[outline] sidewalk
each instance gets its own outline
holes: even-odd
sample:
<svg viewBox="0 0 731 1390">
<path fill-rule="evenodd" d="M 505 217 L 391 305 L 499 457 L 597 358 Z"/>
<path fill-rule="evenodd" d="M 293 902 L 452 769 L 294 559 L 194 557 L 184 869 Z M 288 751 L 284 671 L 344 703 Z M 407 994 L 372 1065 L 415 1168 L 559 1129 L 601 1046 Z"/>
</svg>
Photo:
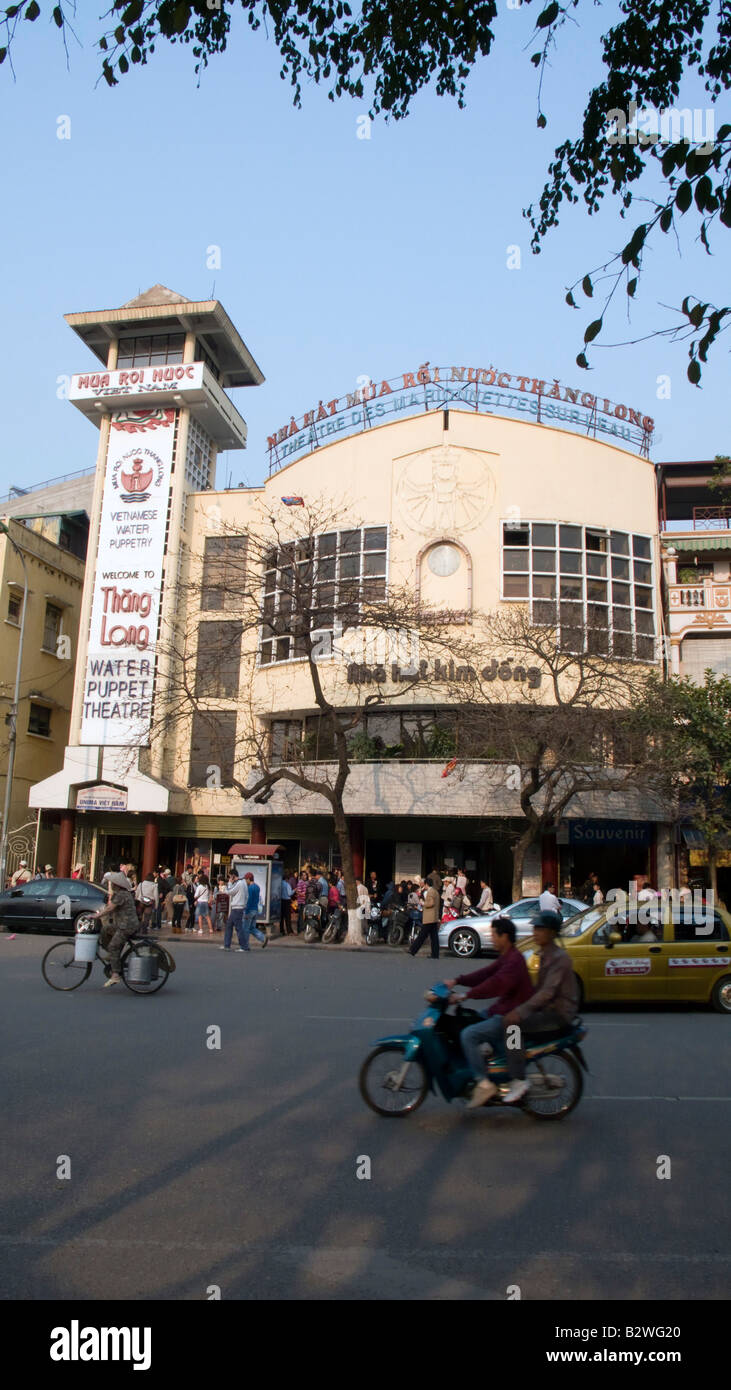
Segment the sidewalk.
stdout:
<svg viewBox="0 0 731 1390">
<path fill-rule="evenodd" d="M 327 944 L 318 941 L 310 943 L 305 942 L 302 935 L 292 936 L 281 936 L 277 933 L 269 935 L 269 949 L 273 947 L 288 949 L 315 949 L 319 950 L 385 952 L 395 955 L 406 952 L 405 946 L 391 947 L 383 943 L 367 947 L 365 941 L 362 946 L 350 946 L 346 942 Z M 185 932 L 181 935 L 174 934 L 169 926 L 163 925 L 160 931 L 151 933 L 154 937 L 167 943 L 194 943 L 198 945 L 221 946 L 223 942 L 223 932 L 200 936 L 195 932 Z"/>
</svg>

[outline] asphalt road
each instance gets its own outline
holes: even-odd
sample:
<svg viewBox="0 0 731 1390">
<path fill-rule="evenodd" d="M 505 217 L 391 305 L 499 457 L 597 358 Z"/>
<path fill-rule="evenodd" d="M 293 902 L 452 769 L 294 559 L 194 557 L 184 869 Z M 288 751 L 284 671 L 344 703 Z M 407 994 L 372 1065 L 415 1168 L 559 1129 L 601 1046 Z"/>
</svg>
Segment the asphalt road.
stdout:
<svg viewBox="0 0 731 1390">
<path fill-rule="evenodd" d="M 579 1109 L 559 1124 L 495 1110 L 469 1112 L 432 1097 L 407 1120 L 379 1120 L 361 1101 L 356 1082 L 360 1062 L 379 1035 L 408 1025 L 422 1007 L 423 988 L 460 967 L 448 956 L 439 965 L 389 952 L 253 945 L 250 962 L 194 940 L 172 944 L 179 968 L 159 995 L 135 998 L 124 987 L 103 991 L 100 966 L 74 994 L 53 993 L 41 977 L 40 960 L 51 938 L 0 936 L 0 1015 L 3 1021 L 4 1124 L 1 1145 L 0 1296 L 5 1299 L 185 1299 L 278 1299 L 502 1299 L 517 1284 L 523 1299 L 723 1299 L 729 1290 L 728 1197 L 731 1108 L 728 1079 L 731 1019 L 694 1008 L 587 1010 L 589 1078 Z M 370 1158 L 371 1179 L 357 1179 L 357 1160 Z M 220 1050 L 207 1047 L 212 1024 L 221 1030 Z M 64 1154 L 70 1161 L 70 1178 L 56 1177 Z"/>
</svg>

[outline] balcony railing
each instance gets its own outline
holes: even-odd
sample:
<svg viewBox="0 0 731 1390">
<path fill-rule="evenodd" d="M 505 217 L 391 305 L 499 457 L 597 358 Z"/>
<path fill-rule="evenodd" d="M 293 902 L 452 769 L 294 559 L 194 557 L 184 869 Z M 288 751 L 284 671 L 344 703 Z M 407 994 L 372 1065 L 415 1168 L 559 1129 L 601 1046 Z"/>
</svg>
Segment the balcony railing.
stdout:
<svg viewBox="0 0 731 1390">
<path fill-rule="evenodd" d="M 700 584 L 678 584 L 669 586 L 669 603 L 671 611 L 695 609 L 700 610 L 731 611 L 731 584 L 707 581 Z"/>
<path fill-rule="evenodd" d="M 731 531 L 731 506 L 717 504 L 709 506 L 698 506 L 692 508 L 692 516 L 661 521 L 661 530 L 665 532 L 682 531 Z"/>
</svg>

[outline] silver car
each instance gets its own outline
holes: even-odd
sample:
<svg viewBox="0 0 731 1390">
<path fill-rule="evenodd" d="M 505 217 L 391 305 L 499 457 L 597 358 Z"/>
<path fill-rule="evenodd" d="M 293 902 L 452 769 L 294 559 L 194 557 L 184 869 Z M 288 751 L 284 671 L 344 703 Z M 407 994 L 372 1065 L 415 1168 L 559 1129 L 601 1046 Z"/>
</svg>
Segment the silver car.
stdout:
<svg viewBox="0 0 731 1390">
<path fill-rule="evenodd" d="M 516 924 L 516 937 L 518 941 L 533 935 L 532 920 L 540 910 L 538 897 L 522 899 L 504 908 L 495 907 L 487 914 L 471 913 L 448 922 L 440 923 L 439 944 L 460 958 L 469 958 L 483 951 L 495 954 L 492 939 L 491 922 L 498 915 L 509 917 Z M 579 900 L 560 898 L 561 915 L 564 921 L 587 909 L 587 904 Z"/>
</svg>

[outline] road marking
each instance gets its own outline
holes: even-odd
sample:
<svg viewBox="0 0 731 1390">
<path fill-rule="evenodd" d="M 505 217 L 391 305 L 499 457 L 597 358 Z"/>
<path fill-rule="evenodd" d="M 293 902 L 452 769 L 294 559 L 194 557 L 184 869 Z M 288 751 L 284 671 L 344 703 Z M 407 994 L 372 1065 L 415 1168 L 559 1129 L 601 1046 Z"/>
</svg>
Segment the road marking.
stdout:
<svg viewBox="0 0 731 1390">
<path fill-rule="evenodd" d="M 660 1096 L 656 1095 L 634 1096 L 592 1095 L 586 1094 L 584 1100 L 615 1101 L 656 1101 L 679 1102 L 684 1101 L 727 1102 L 731 1101 L 731 1097 L 725 1096 L 704 1097 L 700 1096 Z"/>
</svg>

